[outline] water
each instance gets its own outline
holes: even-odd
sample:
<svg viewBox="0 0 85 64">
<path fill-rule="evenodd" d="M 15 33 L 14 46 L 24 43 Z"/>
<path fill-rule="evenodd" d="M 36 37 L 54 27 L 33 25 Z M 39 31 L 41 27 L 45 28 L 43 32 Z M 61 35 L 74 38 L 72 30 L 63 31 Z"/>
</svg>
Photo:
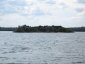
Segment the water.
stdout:
<svg viewBox="0 0 85 64">
<path fill-rule="evenodd" d="M 68 33 L 21 33 L 5 32 L 0 32 L 0 64 L 4 64 L 8 63 L 13 64 L 19 64 L 17 63 L 24 64 L 85 64 L 85 32 Z"/>
</svg>

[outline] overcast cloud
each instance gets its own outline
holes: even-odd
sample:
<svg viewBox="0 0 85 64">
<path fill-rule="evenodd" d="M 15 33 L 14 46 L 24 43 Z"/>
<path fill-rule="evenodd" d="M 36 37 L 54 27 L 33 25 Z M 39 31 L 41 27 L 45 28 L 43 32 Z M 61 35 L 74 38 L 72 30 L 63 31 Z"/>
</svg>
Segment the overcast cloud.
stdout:
<svg viewBox="0 0 85 64">
<path fill-rule="evenodd" d="M 85 26 L 85 0 L 0 0 L 0 26 L 15 26 L 22 25 L 24 24 L 33 26 L 38 25 L 61 25 L 66 27 L 79 26 Z"/>
</svg>

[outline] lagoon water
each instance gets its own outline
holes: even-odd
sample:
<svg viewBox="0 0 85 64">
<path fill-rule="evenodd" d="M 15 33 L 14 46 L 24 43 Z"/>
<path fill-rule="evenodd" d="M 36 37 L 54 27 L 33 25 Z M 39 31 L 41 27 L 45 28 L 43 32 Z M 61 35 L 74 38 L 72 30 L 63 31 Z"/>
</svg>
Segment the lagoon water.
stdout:
<svg viewBox="0 0 85 64">
<path fill-rule="evenodd" d="M 8 32 L 10 31 L 6 32 L 2 31 L 0 33 L 0 64 L 4 64 L 8 63 L 13 64 L 19 64 L 17 63 L 24 64 L 85 64 L 85 32 L 81 32 L 69 33 L 18 33 Z"/>
</svg>

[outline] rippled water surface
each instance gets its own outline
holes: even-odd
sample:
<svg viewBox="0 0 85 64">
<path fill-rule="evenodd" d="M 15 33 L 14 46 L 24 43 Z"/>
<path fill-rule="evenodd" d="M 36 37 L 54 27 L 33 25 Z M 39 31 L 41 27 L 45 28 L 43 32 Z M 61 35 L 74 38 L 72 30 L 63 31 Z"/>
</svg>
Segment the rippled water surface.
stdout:
<svg viewBox="0 0 85 64">
<path fill-rule="evenodd" d="M 6 32 L 2 32 L 4 31 L 0 32 L 0 64 L 2 63 L 3 64 L 9 63 L 12 64 L 18 64 L 16 63 L 25 64 L 85 64 L 85 32 L 81 32 L 69 33 L 20 33 Z"/>
</svg>

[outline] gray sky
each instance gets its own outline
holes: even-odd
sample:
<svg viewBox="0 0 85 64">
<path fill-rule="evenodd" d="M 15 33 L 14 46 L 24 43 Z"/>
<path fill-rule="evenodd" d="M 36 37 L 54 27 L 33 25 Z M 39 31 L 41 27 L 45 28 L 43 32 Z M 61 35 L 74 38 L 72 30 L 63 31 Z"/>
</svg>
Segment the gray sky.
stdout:
<svg viewBox="0 0 85 64">
<path fill-rule="evenodd" d="M 24 24 L 33 26 L 40 25 L 61 25 L 67 27 L 83 26 L 85 26 L 85 0 L 0 0 L 0 26 L 6 26 L 4 27 L 9 26 L 7 27 L 14 26 L 22 25 Z"/>
</svg>

